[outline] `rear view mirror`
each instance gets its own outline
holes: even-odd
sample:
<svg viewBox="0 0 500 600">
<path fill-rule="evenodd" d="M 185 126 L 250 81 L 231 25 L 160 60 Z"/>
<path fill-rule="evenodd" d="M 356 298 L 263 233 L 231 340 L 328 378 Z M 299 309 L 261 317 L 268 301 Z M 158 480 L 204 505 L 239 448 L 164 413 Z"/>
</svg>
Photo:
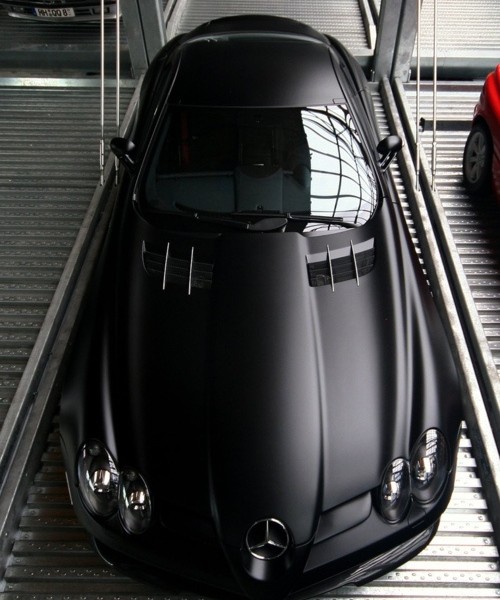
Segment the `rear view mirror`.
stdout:
<svg viewBox="0 0 500 600">
<path fill-rule="evenodd" d="M 385 171 L 396 155 L 401 149 L 403 145 L 402 139 L 396 135 L 390 135 L 380 141 L 377 147 L 377 150 L 381 157 L 379 164 L 382 170 Z"/>
<path fill-rule="evenodd" d="M 110 148 L 118 159 L 125 167 L 131 174 L 135 168 L 135 144 L 127 138 L 115 137 L 110 141 Z"/>
</svg>

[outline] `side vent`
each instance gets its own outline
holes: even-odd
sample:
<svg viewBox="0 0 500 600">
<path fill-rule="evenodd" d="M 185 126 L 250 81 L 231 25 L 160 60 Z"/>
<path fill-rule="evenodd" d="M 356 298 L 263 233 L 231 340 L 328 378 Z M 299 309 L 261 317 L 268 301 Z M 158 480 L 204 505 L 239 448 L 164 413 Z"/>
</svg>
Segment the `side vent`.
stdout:
<svg viewBox="0 0 500 600">
<path fill-rule="evenodd" d="M 351 241 L 351 246 L 333 250 L 326 246 L 324 253 L 318 253 L 306 256 L 309 281 L 310 286 L 315 287 L 328 285 L 335 291 L 335 285 L 344 281 L 355 279 L 359 286 L 361 277 L 367 274 L 373 269 L 375 262 L 375 249 L 374 238 L 354 245 Z"/>
<path fill-rule="evenodd" d="M 170 243 L 163 249 L 154 246 L 149 243 L 144 241 L 142 247 L 142 259 L 145 271 L 149 276 L 158 280 L 160 286 L 164 291 L 169 284 L 178 285 L 184 287 L 189 295 L 193 288 L 210 289 L 212 285 L 213 269 L 213 264 L 203 262 L 196 260 L 196 249 L 192 247 L 187 257 L 183 257 L 175 256 L 175 252 Z"/>
</svg>

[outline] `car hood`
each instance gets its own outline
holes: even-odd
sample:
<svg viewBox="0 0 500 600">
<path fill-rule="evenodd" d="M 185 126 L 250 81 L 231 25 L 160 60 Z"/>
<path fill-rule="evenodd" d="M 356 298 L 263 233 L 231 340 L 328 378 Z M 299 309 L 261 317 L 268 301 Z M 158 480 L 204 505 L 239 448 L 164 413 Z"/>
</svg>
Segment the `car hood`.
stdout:
<svg viewBox="0 0 500 600">
<path fill-rule="evenodd" d="M 145 473 L 164 526 L 174 530 L 182 523 L 190 522 L 194 535 L 215 535 L 231 557 L 245 547 L 247 533 L 254 523 L 270 518 L 284 522 L 298 556 L 313 540 L 321 514 L 377 487 L 385 467 L 394 457 L 405 456 L 427 422 L 434 424 L 439 416 L 421 407 L 437 404 L 434 395 L 453 396 L 455 376 L 430 294 L 419 277 L 402 238 L 389 240 L 389 215 L 381 213 L 374 222 L 359 229 L 308 237 L 298 233 L 228 234 L 212 237 L 160 234 L 144 224 L 137 228 L 117 263 L 118 281 L 109 327 L 114 428 L 120 463 L 128 462 Z M 348 265 L 333 287 L 324 274 L 313 279 L 314 268 L 326 264 L 327 252 Z M 427 332 L 433 331 L 433 345 Z"/>
</svg>

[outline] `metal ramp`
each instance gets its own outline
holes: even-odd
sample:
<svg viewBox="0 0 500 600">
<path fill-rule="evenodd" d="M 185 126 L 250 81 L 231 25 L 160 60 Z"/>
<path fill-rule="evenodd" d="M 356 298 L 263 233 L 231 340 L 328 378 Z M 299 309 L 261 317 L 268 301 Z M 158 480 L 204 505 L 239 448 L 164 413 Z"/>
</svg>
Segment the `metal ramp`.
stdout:
<svg viewBox="0 0 500 600">
<path fill-rule="evenodd" d="M 170 13 L 167 28 L 168 37 L 184 33 L 209 20 L 231 15 L 256 14 L 271 14 L 295 19 L 303 22 L 322 32 L 332 35 L 338 39 L 359 59 L 373 55 L 374 39 L 374 29 L 373 18 L 367 2 L 362 0 L 311 0 L 305 1 L 275 0 L 215 0 L 208 2 L 201 0 L 177 0 Z"/>
<path fill-rule="evenodd" d="M 0 125 L 2 136 L 0 155 L 0 421 L 2 426 L 43 323 L 94 192 L 99 165 L 98 151 L 100 94 L 98 80 L 84 78 L 77 80 L 26 80 L 0 79 Z M 106 129 L 109 136 L 113 130 L 113 97 L 109 96 Z M 126 108 L 135 85 L 123 88 L 122 111 Z"/>
<path fill-rule="evenodd" d="M 451 229 L 465 275 L 477 310 L 477 314 L 491 353 L 491 359 L 500 377 L 500 212 L 492 198 L 472 198 L 466 193 L 462 183 L 462 161 L 463 151 L 470 128 L 474 106 L 478 100 L 483 83 L 444 82 L 439 85 L 437 97 L 437 113 L 438 117 L 437 140 L 436 182 L 442 204 Z M 429 122 L 432 117 L 432 88 L 425 84 L 420 92 L 421 113 Z M 409 103 L 413 108 L 416 102 L 415 85 L 409 84 L 405 88 Z M 432 134 L 429 130 L 423 134 L 423 144 L 429 157 L 431 152 Z"/>
<path fill-rule="evenodd" d="M 0 69 L 16 70 L 16 73 L 44 69 L 50 72 L 51 77 L 61 76 L 61 70 L 83 73 L 98 73 L 100 68 L 100 23 L 61 24 L 57 23 L 42 23 L 9 17 L 4 9 L 0 8 L 0 54 L 1 58 Z M 106 57 L 106 70 L 111 72 L 115 67 L 114 52 L 116 43 L 115 24 L 109 21 L 105 23 Z M 131 68 L 126 38 L 122 35 L 120 40 L 122 65 L 124 70 Z"/>
<path fill-rule="evenodd" d="M 132 598 L 139 600 L 178 600 L 198 597 L 182 590 L 163 590 L 132 580 L 105 564 L 95 553 L 85 531 L 80 527 L 70 505 L 58 440 L 56 420 L 43 454 L 41 466 L 30 489 L 28 500 L 22 514 L 13 549 L 0 593 L 1 600 L 124 600 Z M 440 527 L 432 543 L 417 557 L 393 572 L 362 587 L 347 586 L 324 596 L 333 600 L 361 598 L 408 598 L 412 599 L 465 598 L 493 599 L 499 597 L 500 579 L 498 557 L 480 481 L 478 477 L 469 439 L 464 431 L 460 446 L 458 470 L 455 488 L 450 504 L 441 521 Z"/>
<path fill-rule="evenodd" d="M 438 14 L 437 45 L 438 67 L 442 73 L 446 73 L 449 79 L 452 75 L 456 79 L 472 75 L 483 75 L 492 70 L 500 60 L 500 8 L 497 0 L 438 0 Z M 433 31 L 434 9 L 434 0 L 422 0 L 422 27 L 421 46 L 423 70 L 431 74 L 434 40 Z"/>
</svg>

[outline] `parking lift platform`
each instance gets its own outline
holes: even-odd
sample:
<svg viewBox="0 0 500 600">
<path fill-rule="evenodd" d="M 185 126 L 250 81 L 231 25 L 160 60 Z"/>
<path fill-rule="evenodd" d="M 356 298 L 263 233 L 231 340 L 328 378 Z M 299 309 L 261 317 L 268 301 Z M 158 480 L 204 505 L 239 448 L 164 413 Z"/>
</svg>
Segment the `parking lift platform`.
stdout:
<svg viewBox="0 0 500 600">
<path fill-rule="evenodd" d="M 373 54 L 374 31 L 374 24 L 368 3 L 355 0 L 338 0 L 334 3 L 330 1 L 312 0 L 308 2 L 289 2 L 282 0 L 245 0 L 237 2 L 231 2 L 216 0 L 209 3 L 199 0 L 188 0 L 174 3 L 171 9 L 167 30 L 169 37 L 190 31 L 208 20 L 219 18 L 230 14 L 234 15 L 255 14 L 273 14 L 290 18 L 306 23 L 319 31 L 328 33 L 343 42 L 358 59 L 364 56 L 369 56 Z"/>
<path fill-rule="evenodd" d="M 1 70 L 9 69 L 18 72 L 43 69 L 55 76 L 65 71 L 76 71 L 80 74 L 100 74 L 100 22 L 62 23 L 41 23 L 9 17 L 4 9 L 0 9 L 0 53 L 2 57 Z M 107 72 L 114 68 L 116 40 L 115 27 L 113 21 L 105 21 L 105 66 Z M 126 38 L 123 33 L 120 38 L 120 53 L 124 72 L 130 68 L 130 56 L 128 51 Z"/>
<path fill-rule="evenodd" d="M 0 600 L 37 599 L 186 598 L 194 595 L 161 590 L 132 580 L 104 564 L 94 552 L 84 530 L 78 524 L 69 502 L 58 441 L 57 410 L 53 399 L 41 402 L 46 388 L 58 387 L 53 360 L 61 352 L 56 331 L 48 331 L 54 314 L 62 320 L 69 301 L 63 291 L 75 278 L 70 268 L 81 261 L 72 249 L 90 228 L 99 232 L 98 217 L 104 205 L 94 203 L 100 194 L 98 160 L 99 87 L 95 77 L 87 72 L 65 79 L 54 77 L 54 73 L 28 76 L 30 64 L 23 65 L 21 79 L 10 73 L 0 80 L 0 128 L 3 146 L 0 156 L 0 443 L 9 438 L 7 427 L 13 423 L 18 429 L 18 443 L 9 458 L 0 446 L 4 480 L 0 500 L 3 546 Z M 433 542 L 420 556 L 380 579 L 360 588 L 346 587 L 329 594 L 328 598 L 498 598 L 500 594 L 499 555 L 487 500 L 494 480 L 481 480 L 478 466 L 485 462 L 482 448 L 463 426 L 455 491 Z M 482 85 L 478 82 L 439 82 L 437 188 L 487 341 L 491 361 L 500 370 L 500 246 L 499 209 L 488 202 L 476 204 L 464 193 L 461 184 L 461 156 L 473 107 Z M 374 40 L 369 40 L 377 15 L 371 2 L 358 0 L 323 2 L 209 2 L 181 0 L 166 5 L 170 35 L 219 16 L 264 11 L 303 20 L 338 37 L 366 66 L 374 52 Z M 373 96 L 382 133 L 394 130 L 395 125 L 403 127 L 405 116 L 396 113 L 385 82 L 373 85 Z M 392 168 L 409 228 L 418 246 L 420 233 L 405 172 L 411 165 Z M 406 109 L 414 117 L 416 91 L 412 83 L 400 86 Z M 132 97 L 136 80 L 122 80 L 121 115 Z M 30 473 L 26 499 L 19 508 L 11 500 Z M 424 117 L 431 118 L 430 89 L 427 84 L 421 93 Z M 106 123 L 106 139 L 114 135 L 113 114 L 110 106 Z M 33 396 L 29 405 L 16 403 L 22 390 Z M 113 82 L 106 80 L 106 104 L 112 104 Z M 427 131 L 422 140 L 426 156 L 430 156 L 431 140 Z M 19 405 L 25 414 L 12 416 Z M 22 65 L 22 50 L 14 58 Z M 475 16 L 480 23 L 482 14 L 478 7 Z M 0 12 L 0 29 L 6 16 Z M 446 10 L 453 11 L 453 5 L 446 3 Z M 432 3 L 424 0 L 424 11 Z"/>
</svg>

